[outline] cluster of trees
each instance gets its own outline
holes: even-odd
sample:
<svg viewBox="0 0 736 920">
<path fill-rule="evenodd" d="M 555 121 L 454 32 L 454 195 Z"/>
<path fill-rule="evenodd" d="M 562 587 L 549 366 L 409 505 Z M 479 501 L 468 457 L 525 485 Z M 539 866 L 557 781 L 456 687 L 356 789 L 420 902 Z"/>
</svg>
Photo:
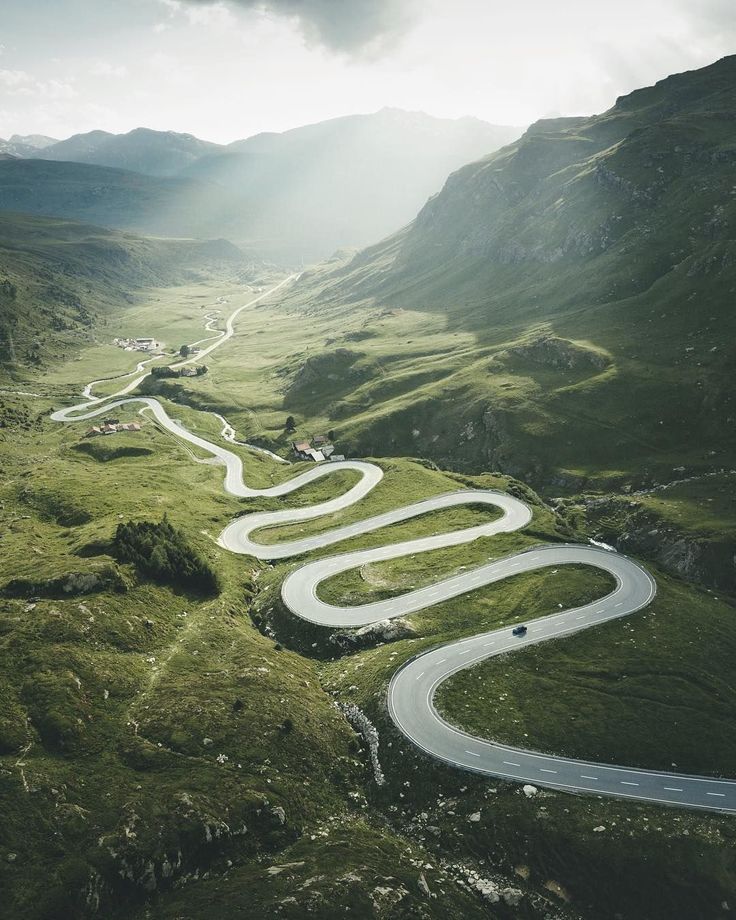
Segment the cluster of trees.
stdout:
<svg viewBox="0 0 736 920">
<path fill-rule="evenodd" d="M 158 378 L 176 378 L 185 376 L 183 368 L 177 369 L 167 366 L 156 366 L 151 369 L 152 376 Z M 207 373 L 208 369 L 207 365 L 198 365 L 195 369 L 197 377 Z"/>
<path fill-rule="evenodd" d="M 160 523 L 146 521 L 119 523 L 113 543 L 114 554 L 119 561 L 132 563 L 145 575 L 159 582 L 185 588 L 200 594 L 210 595 L 219 593 L 220 585 L 217 575 L 207 562 L 187 541 L 183 533 L 171 525 L 165 517 Z"/>
</svg>

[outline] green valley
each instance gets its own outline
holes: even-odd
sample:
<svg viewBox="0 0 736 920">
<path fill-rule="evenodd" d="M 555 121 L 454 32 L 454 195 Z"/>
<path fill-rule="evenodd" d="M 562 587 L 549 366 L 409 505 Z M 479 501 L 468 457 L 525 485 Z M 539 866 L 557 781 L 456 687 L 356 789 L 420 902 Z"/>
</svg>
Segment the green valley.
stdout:
<svg viewBox="0 0 736 920">
<path fill-rule="evenodd" d="M 19 138 L 0 166 L 0 205 L 24 186 L 23 212 L 0 212 L 0 914 L 27 920 L 204 920 L 211 917 L 421 920 L 726 920 L 736 902 L 736 553 L 734 369 L 736 56 L 623 96 L 600 116 L 542 119 L 510 144 L 454 171 L 408 226 L 370 248 L 287 270 L 268 260 L 338 225 L 330 207 L 309 223 L 326 157 L 335 198 L 349 202 L 396 122 L 420 135 L 443 164 L 451 152 L 435 121 L 390 111 L 220 146 L 175 132 L 89 133 L 59 143 Z M 250 158 L 270 157 L 254 207 L 248 214 Z M 136 232 L 45 216 L 40 203 L 51 194 L 67 196 L 51 209 Z M 453 123 L 449 136 L 475 146 L 492 126 Z M 258 247 L 242 249 L 230 218 L 257 229 Z M 385 154 L 403 177 L 407 140 Z M 271 214 L 266 176 L 284 195 Z M 293 223 L 274 247 L 285 212 Z"/>
</svg>

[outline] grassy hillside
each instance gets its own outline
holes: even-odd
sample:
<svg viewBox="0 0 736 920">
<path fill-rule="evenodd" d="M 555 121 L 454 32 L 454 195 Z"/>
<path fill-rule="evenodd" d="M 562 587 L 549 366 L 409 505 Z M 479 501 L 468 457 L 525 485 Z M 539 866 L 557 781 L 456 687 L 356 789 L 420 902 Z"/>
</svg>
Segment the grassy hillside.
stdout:
<svg viewBox="0 0 736 920">
<path fill-rule="evenodd" d="M 384 709 L 386 684 L 400 663 L 424 647 L 589 600 L 610 589 L 605 576 L 581 567 L 519 577 L 413 615 L 393 637 L 319 629 L 289 615 L 279 603 L 279 585 L 300 559 L 270 565 L 225 553 L 212 539 L 236 513 L 284 507 L 283 499 L 237 500 L 222 493 L 222 467 L 195 463 L 192 454 L 130 408 L 120 420 L 141 420 L 144 430 L 94 442 L 82 438 L 86 424 L 54 425 L 45 417 L 52 399 L 3 394 L 8 424 L 1 430 L 0 649 L 3 706 L 0 721 L 0 878 L 11 917 L 48 918 L 106 916 L 270 916 L 331 918 L 347 910 L 368 917 L 586 917 L 712 918 L 736 889 L 728 819 L 543 792 L 529 799 L 516 786 L 484 781 L 429 762 L 399 737 Z M 530 656 L 516 656 L 453 678 L 441 703 L 452 719 L 477 731 L 546 747 L 656 766 L 666 755 L 684 768 L 729 772 L 733 763 L 731 700 L 732 607 L 658 571 L 659 595 L 653 611 Z M 208 375 L 167 385 L 166 409 L 197 434 L 217 439 L 222 423 L 188 404 L 224 412 L 241 437 L 256 434 L 281 450 L 287 446 L 284 399 L 296 414 L 299 435 L 328 426 L 329 399 L 349 400 L 378 367 L 384 400 L 398 399 L 416 361 L 430 378 L 474 347 L 472 334 L 449 334 L 437 316 L 398 310 L 381 317 L 361 306 L 338 322 L 333 310 L 315 314 L 308 329 L 279 301 L 241 313 L 234 337 L 211 358 Z M 613 529 L 617 507 L 599 512 L 580 495 L 551 508 L 524 485 L 502 474 L 460 475 L 404 458 L 379 459 L 385 478 L 361 505 L 300 528 L 300 535 L 337 526 L 422 497 L 468 486 L 508 489 L 532 502 L 534 521 L 524 532 L 363 568 L 322 585 L 322 595 L 352 603 L 396 593 L 534 543 L 583 539 L 588 514 Z M 155 570 L 125 562 L 112 541 L 121 523 L 161 522 L 165 514 L 187 548 L 216 573 L 220 593 L 213 597 L 170 588 Z M 194 338 L 216 290 L 232 301 L 238 290 L 200 285 L 118 315 L 125 331 L 142 328 Z M 52 392 L 54 406 L 75 401 L 82 382 L 101 373 L 98 347 L 31 377 L 33 391 Z M 338 552 L 487 521 L 489 510 L 467 508 L 416 519 L 341 545 Z M 700 510 L 695 483 L 631 500 L 674 517 L 687 509 L 693 526 L 727 520 L 728 510 Z M 386 786 L 376 786 L 364 744 L 333 703 L 357 703 L 377 727 Z M 255 487 L 282 481 L 300 471 L 243 449 L 246 477 Z M 355 478 L 341 475 L 288 498 L 289 505 L 313 503 L 350 487 Z M 568 348 L 581 374 L 606 372 L 608 357 L 594 349 Z M 263 533 L 272 542 L 296 535 L 293 527 Z M 338 446 L 349 428 L 333 421 Z"/>
<path fill-rule="evenodd" d="M 496 468 L 531 482 L 550 497 L 638 492 L 679 480 L 702 481 L 705 492 L 736 467 L 736 421 L 732 383 L 736 362 L 733 292 L 736 288 L 736 199 L 733 194 L 735 57 L 699 71 L 675 76 L 623 98 L 604 115 L 537 123 L 519 142 L 455 173 L 406 230 L 346 262 L 333 262 L 305 274 L 283 307 L 308 317 L 316 332 L 307 347 L 273 362 L 268 393 L 250 400 L 265 434 L 275 425 L 275 407 L 296 413 L 305 428 L 338 428 L 344 448 L 357 454 L 422 455 L 444 465 L 472 472 Z M 590 532 L 648 554 L 669 571 L 733 592 L 736 588 L 734 520 L 657 509 L 629 517 L 583 499 L 580 513 L 590 512 Z M 700 495 L 722 505 L 721 492 Z"/>
<path fill-rule="evenodd" d="M 730 384 L 735 366 L 733 292 L 736 287 L 733 178 L 736 58 L 728 58 L 701 71 L 680 75 L 621 99 L 611 111 L 590 119 L 536 124 L 518 143 L 455 173 L 406 230 L 327 275 L 319 274 L 301 301 L 308 311 L 373 306 L 377 322 L 386 308 L 407 308 L 426 313 L 428 327 L 444 324 L 451 358 L 454 336 L 464 343 L 454 367 L 435 362 L 437 373 L 429 383 L 416 363 L 416 386 L 407 372 L 402 398 L 363 412 L 377 377 L 364 384 L 365 398 L 334 410 L 346 413 L 359 451 L 387 442 L 399 453 L 413 450 L 472 470 L 494 465 L 549 488 L 570 489 L 605 479 L 617 485 L 671 476 L 673 466 L 701 472 L 731 464 L 736 452 L 736 425 Z M 370 357 L 373 342 L 364 341 L 362 350 Z"/>
<path fill-rule="evenodd" d="M 208 242 L 153 240 L 68 221 L 0 212 L 0 367 L 5 374 L 22 375 L 30 367 L 40 367 L 57 361 L 72 348 L 90 342 L 96 323 L 102 318 L 136 303 L 141 291 L 216 274 L 232 274 L 247 267 L 246 255 L 224 240 Z"/>
<path fill-rule="evenodd" d="M 165 178 L 145 175 L 127 170 L 83 163 L 47 161 L 38 159 L 11 159 L 0 161 L 0 210 L 19 212 L 42 216 L 48 215 L 149 234 L 177 237 L 207 236 L 223 236 L 203 215 L 202 208 L 218 191 L 204 183 L 185 178 Z"/>
<path fill-rule="evenodd" d="M 650 917 L 709 917 L 736 884 L 727 848 L 730 820 L 544 792 L 529 800 L 514 786 L 484 781 L 429 763 L 396 735 L 383 706 L 386 683 L 402 661 L 421 648 L 598 596 L 610 587 L 601 575 L 583 568 L 524 576 L 415 615 L 397 641 L 355 645 L 349 631 L 318 630 L 284 613 L 277 591 L 293 561 L 270 566 L 221 551 L 212 539 L 237 511 L 280 506 L 279 500 L 238 501 L 221 493 L 222 469 L 193 463 L 188 453 L 144 417 L 141 433 L 116 436 L 115 450 L 82 451 L 84 424 L 61 426 L 34 417 L 45 404 L 16 396 L 14 404 L 29 419 L 2 434 L 4 520 L 0 576 L 0 650 L 3 704 L 0 722 L 0 797 L 5 818 L 0 836 L 0 871 L 9 916 L 43 918 L 130 915 L 203 918 L 216 909 L 231 916 L 331 917 L 348 907 L 361 917 L 488 917 L 489 906 L 475 888 L 470 871 L 521 898 L 521 915 L 500 899 L 491 916 L 636 917 L 643 902 Z M 475 670 L 450 685 L 452 717 L 483 732 L 530 735 L 526 743 L 561 744 L 544 718 L 547 687 L 557 686 L 556 725 L 567 749 L 598 755 L 588 721 L 567 716 L 592 682 L 604 691 L 615 675 L 628 675 L 627 692 L 606 694 L 606 740 L 618 758 L 658 764 L 658 735 L 626 731 L 630 702 L 648 686 L 653 640 L 629 643 L 626 623 L 617 636 L 605 629 L 573 642 L 592 646 L 592 665 L 575 647 L 548 650 L 542 687 L 536 663 L 520 656 L 498 663 L 478 690 Z M 331 527 L 422 496 L 470 485 L 514 490 L 533 503 L 535 519 L 528 531 L 371 567 L 324 586 L 327 594 L 355 602 L 391 593 L 537 542 L 570 539 L 571 525 L 520 484 L 499 475 L 465 479 L 407 460 L 388 460 L 383 481 L 364 503 L 314 527 Z M 667 718 L 653 708 L 661 727 L 677 722 L 667 741 L 668 755 L 682 765 L 729 770 L 731 726 L 727 699 L 717 705 L 731 662 L 721 638 L 696 712 L 682 665 L 660 674 Z M 116 558 L 112 541 L 120 521 L 161 521 L 163 515 L 219 575 L 221 593 L 212 599 L 170 588 Z M 657 652 L 678 661 L 686 636 L 671 623 L 691 611 L 675 585 L 662 591 L 657 610 L 642 619 L 647 632 L 657 623 Z M 375 786 L 364 747 L 332 701 L 358 703 L 379 728 L 386 787 Z M 378 544 L 476 521 L 489 513 L 469 510 L 417 519 L 341 546 Z M 243 451 L 247 478 L 257 486 L 291 477 L 296 471 Z M 167 404 L 193 430 L 207 435 L 217 427 L 210 415 Z M 698 612 L 727 626 L 728 606 L 710 599 Z M 318 501 L 331 492 L 322 482 L 294 497 L 297 503 Z M 693 743 L 699 733 L 721 737 L 707 760 Z M 497 696 L 526 702 L 523 708 L 487 703 L 498 685 Z M 636 897 L 613 880 L 637 872 Z M 569 680 L 569 654 L 588 681 Z M 711 630 L 698 635 L 698 652 L 706 656 Z M 627 854 L 634 851 L 647 862 L 644 876 Z"/>
</svg>

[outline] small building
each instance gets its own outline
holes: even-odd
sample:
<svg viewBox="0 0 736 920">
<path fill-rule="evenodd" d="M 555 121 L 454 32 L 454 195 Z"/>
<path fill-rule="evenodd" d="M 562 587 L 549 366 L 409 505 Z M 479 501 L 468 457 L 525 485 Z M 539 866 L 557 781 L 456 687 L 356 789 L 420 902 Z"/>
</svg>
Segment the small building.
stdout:
<svg viewBox="0 0 736 920">
<path fill-rule="evenodd" d="M 324 454 L 325 458 L 328 458 L 334 453 L 335 449 L 334 445 L 330 444 L 324 444 L 321 448 L 321 452 Z"/>
<path fill-rule="evenodd" d="M 330 463 L 331 462 L 338 462 L 345 461 L 346 458 L 345 455 L 339 454 L 332 454 L 329 458 Z"/>
<path fill-rule="evenodd" d="M 317 435 L 312 439 L 313 443 L 316 447 L 320 447 L 326 443 L 330 440 L 324 435 Z"/>
<path fill-rule="evenodd" d="M 85 437 L 93 437 L 98 436 L 102 434 L 100 427 L 96 426 L 91 427 L 86 433 Z"/>
<path fill-rule="evenodd" d="M 300 442 L 292 442 L 292 448 L 296 457 L 300 459 L 311 459 L 310 452 L 312 449 L 309 441 L 302 441 Z"/>
</svg>

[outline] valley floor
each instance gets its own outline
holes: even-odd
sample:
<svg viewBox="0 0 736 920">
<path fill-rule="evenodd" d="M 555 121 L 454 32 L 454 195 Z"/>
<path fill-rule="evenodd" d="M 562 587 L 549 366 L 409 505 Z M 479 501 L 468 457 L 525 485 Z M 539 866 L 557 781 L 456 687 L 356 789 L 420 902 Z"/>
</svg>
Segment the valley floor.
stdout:
<svg viewBox="0 0 736 920">
<path fill-rule="evenodd" d="M 48 411 L 77 402 L 86 381 L 131 370 L 136 360 L 106 343 L 114 335 L 151 334 L 177 345 L 203 337 L 204 314 L 233 306 L 242 289 L 204 285 L 167 291 L 99 332 L 99 345 L 10 387 L 39 397 L 3 392 L 0 572 L 0 799 L 5 819 L 0 834 L 0 875 L 13 917 L 110 916 L 205 917 L 214 909 L 227 916 L 410 917 L 719 917 L 736 895 L 732 818 L 562 793 L 485 779 L 434 763 L 405 741 L 384 707 L 388 681 L 401 664 L 422 649 L 587 603 L 609 590 L 605 575 L 583 566 L 528 572 L 411 614 L 394 635 L 364 635 L 307 624 L 283 606 L 279 591 L 293 561 L 262 562 L 226 552 L 215 539 L 235 514 L 314 504 L 356 484 L 349 471 L 317 481 L 289 498 L 235 498 L 222 491 L 222 470 L 131 405 L 119 408 L 120 421 L 140 421 L 141 431 L 85 440 L 86 424 L 54 424 Z M 736 776 L 733 604 L 728 595 L 673 569 L 642 544 L 642 560 L 658 579 L 658 597 L 647 610 L 568 639 L 464 669 L 442 686 L 438 702 L 444 717 L 476 735 L 548 752 L 663 770 Z M 225 415 L 240 437 L 288 454 L 289 440 L 334 428 L 349 454 L 360 447 L 359 420 L 345 425 L 321 407 L 359 398 L 363 380 L 371 380 L 364 415 L 387 412 L 395 425 L 413 426 L 401 407 L 402 387 L 463 363 L 477 344 L 471 334 L 449 332 L 439 318 L 399 311 L 372 318 L 355 310 L 337 324 L 334 312 L 297 325 L 290 305 L 275 301 L 247 309 L 203 377 L 143 383 L 190 432 L 217 442 Z M 535 515 L 527 529 L 399 559 L 373 562 L 324 582 L 321 598 L 346 605 L 382 600 L 542 542 L 582 541 L 612 530 L 621 516 L 642 512 L 698 532 L 732 528 L 731 507 L 718 499 L 731 473 L 642 497 L 614 491 L 568 495 L 553 507 L 508 474 L 465 475 L 401 455 L 388 437 L 377 461 L 384 478 L 362 502 L 313 521 L 276 528 L 265 535 L 276 542 L 317 534 L 431 496 L 467 487 L 507 491 L 530 504 Z M 221 577 L 221 594 L 207 598 L 152 582 L 116 559 L 111 542 L 119 521 L 159 520 L 165 515 Z M 436 512 L 344 541 L 338 551 L 360 550 L 493 521 L 493 510 L 469 507 Z M 228 443 L 242 460 L 246 481 L 259 489 L 285 482 L 302 470 Z M 377 728 L 383 785 L 376 784 L 369 743 L 343 715 L 354 704 Z M 371 340 L 378 349 L 402 341 L 407 366 L 393 352 L 364 351 Z M 297 415 L 297 433 L 283 430 L 288 413 Z M 94 392 L 115 392 L 114 381 Z"/>
</svg>

